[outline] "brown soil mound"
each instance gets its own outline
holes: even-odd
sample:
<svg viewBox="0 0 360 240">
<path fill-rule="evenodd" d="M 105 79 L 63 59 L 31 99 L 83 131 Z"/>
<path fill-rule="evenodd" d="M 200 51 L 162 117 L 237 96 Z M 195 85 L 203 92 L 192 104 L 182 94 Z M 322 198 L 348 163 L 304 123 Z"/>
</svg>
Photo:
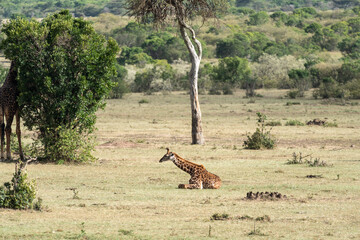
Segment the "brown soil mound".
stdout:
<svg viewBox="0 0 360 240">
<path fill-rule="evenodd" d="M 246 199 L 251 200 L 272 200 L 283 199 L 287 198 L 287 196 L 277 192 L 258 192 L 254 193 L 250 191 L 250 192 L 247 193 Z"/>
<path fill-rule="evenodd" d="M 325 125 L 326 120 L 316 119 L 312 120 L 311 120 L 307 122 L 307 125 L 316 125 L 321 126 Z"/>
</svg>

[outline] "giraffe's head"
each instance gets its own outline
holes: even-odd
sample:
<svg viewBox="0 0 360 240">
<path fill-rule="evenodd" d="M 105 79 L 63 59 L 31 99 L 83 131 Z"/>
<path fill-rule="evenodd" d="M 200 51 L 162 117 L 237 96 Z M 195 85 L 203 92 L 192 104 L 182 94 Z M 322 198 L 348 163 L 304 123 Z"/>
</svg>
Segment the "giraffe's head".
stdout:
<svg viewBox="0 0 360 240">
<path fill-rule="evenodd" d="M 165 148 L 167 149 L 167 153 L 161 158 L 159 162 L 162 162 L 170 160 L 173 161 L 175 160 L 175 156 L 171 151 L 170 153 L 169 148 Z"/>
</svg>

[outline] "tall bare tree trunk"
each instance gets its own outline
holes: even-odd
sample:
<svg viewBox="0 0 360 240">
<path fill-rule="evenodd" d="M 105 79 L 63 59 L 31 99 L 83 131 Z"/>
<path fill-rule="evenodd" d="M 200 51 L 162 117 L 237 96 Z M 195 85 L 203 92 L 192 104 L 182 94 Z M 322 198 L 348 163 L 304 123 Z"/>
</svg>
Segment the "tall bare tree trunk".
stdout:
<svg viewBox="0 0 360 240">
<path fill-rule="evenodd" d="M 180 31 L 183 39 L 189 51 L 191 60 L 191 69 L 189 75 L 190 91 L 190 95 L 192 118 L 192 144 L 199 144 L 201 145 L 205 143 L 203 135 L 202 126 L 200 105 L 198 95 L 198 76 L 200 64 L 202 56 L 202 50 L 201 43 L 196 39 L 194 30 L 189 26 L 182 21 L 179 21 Z M 191 34 L 192 39 L 197 47 L 197 52 L 186 31 L 187 29 Z"/>
</svg>

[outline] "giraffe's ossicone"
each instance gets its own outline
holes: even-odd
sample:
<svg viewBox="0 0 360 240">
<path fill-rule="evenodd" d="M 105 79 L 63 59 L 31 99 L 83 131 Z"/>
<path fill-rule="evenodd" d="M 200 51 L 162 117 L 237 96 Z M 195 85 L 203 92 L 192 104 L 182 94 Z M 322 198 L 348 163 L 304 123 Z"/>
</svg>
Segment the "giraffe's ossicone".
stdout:
<svg viewBox="0 0 360 240">
<path fill-rule="evenodd" d="M 160 160 L 160 162 L 171 161 L 178 167 L 182 170 L 188 173 L 191 177 L 188 184 L 179 184 L 178 188 L 191 189 L 217 189 L 221 187 L 221 178 L 216 175 L 207 171 L 203 165 L 196 164 L 182 158 L 178 155 L 176 153 L 170 152 L 167 147 L 167 152 Z"/>
</svg>

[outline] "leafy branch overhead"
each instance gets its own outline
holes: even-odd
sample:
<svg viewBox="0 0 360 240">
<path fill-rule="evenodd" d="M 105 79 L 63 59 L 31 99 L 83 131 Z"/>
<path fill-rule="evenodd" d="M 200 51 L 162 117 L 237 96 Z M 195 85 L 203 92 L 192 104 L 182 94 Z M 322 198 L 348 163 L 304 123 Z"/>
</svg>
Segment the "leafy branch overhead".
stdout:
<svg viewBox="0 0 360 240">
<path fill-rule="evenodd" d="M 197 16 L 203 17 L 203 20 L 210 18 L 216 18 L 217 14 L 222 13 L 227 9 L 228 5 L 228 1 L 218 0 L 149 0 L 129 0 L 126 7 L 128 11 L 129 15 L 134 17 L 138 20 L 144 23 L 154 23 L 155 25 L 162 24 L 168 19 L 175 16 L 176 20 L 183 25 L 188 20 L 190 20 Z"/>
</svg>

